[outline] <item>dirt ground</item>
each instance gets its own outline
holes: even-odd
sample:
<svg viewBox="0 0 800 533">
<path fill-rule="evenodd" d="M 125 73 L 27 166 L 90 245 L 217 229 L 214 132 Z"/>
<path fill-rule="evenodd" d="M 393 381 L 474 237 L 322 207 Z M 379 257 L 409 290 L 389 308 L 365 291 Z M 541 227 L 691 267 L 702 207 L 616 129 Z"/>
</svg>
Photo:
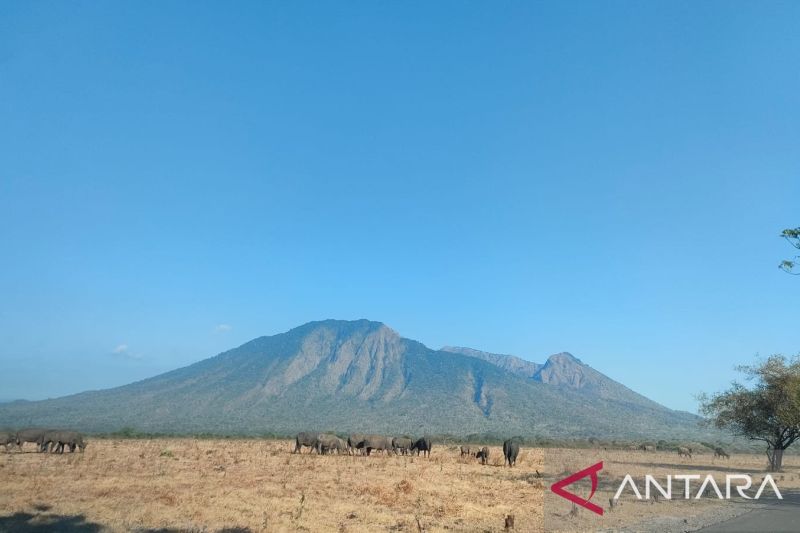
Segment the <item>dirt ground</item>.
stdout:
<svg viewBox="0 0 800 533">
<path fill-rule="evenodd" d="M 733 456 L 730 461 L 713 460 L 709 454 L 687 459 L 659 452 L 546 449 L 523 449 L 515 468 L 502 467 L 502 449 L 491 446 L 490 465 L 483 466 L 473 458 L 461 458 L 457 446 L 434 445 L 431 458 L 376 455 L 369 457 L 294 455 L 290 441 L 177 439 L 129 440 L 91 439 L 85 453 L 55 455 L 35 453 L 33 445 L 22 452 L 0 453 L 0 531 L 34 530 L 109 531 L 176 530 L 181 531 L 300 531 L 323 532 L 400 531 L 504 531 L 506 515 L 514 516 L 515 532 L 557 529 L 567 531 L 649 529 L 656 519 L 674 518 L 688 529 L 730 502 L 720 503 L 714 500 L 637 503 L 627 494 L 621 504 L 598 521 L 586 511 L 571 513 L 571 504 L 549 493 L 547 488 L 554 481 L 603 459 L 600 489 L 592 500 L 605 507 L 625 473 L 633 475 L 679 473 L 689 468 L 724 476 L 724 471 L 763 473 L 764 457 L 752 455 Z M 800 461 L 789 455 L 786 472 L 775 477 L 781 489 L 800 486 Z"/>
<path fill-rule="evenodd" d="M 755 502 L 740 499 L 720 500 L 710 487 L 706 492 L 706 497 L 694 499 L 706 475 L 712 474 L 724 497 L 726 474 L 747 474 L 752 476 L 754 488 L 746 492 L 753 496 L 765 475 L 766 458 L 764 454 L 732 454 L 729 460 L 717 458 L 710 452 L 692 454 L 692 458 L 680 457 L 676 452 L 581 449 L 547 449 L 544 454 L 543 481 L 547 487 L 570 474 L 602 461 L 603 467 L 597 492 L 591 500 L 604 508 L 604 515 L 600 517 L 581 508 L 574 510 L 571 503 L 547 491 L 545 499 L 545 526 L 547 531 L 640 531 L 677 532 L 694 531 L 706 526 L 732 517 L 752 509 Z M 632 476 L 644 497 L 644 476 L 650 473 L 665 489 L 667 475 L 700 475 L 703 479 L 691 481 L 691 500 L 684 499 L 685 481 L 672 480 L 672 500 L 638 500 L 631 490 L 626 489 L 613 508 L 609 504 L 627 473 Z M 788 454 L 784 459 L 783 472 L 772 475 L 780 491 L 791 491 L 800 487 L 800 457 Z M 590 483 L 587 479 L 568 488 L 574 492 L 585 497 L 590 493 Z M 772 496 L 772 489 L 766 488 L 764 496 Z"/>
</svg>

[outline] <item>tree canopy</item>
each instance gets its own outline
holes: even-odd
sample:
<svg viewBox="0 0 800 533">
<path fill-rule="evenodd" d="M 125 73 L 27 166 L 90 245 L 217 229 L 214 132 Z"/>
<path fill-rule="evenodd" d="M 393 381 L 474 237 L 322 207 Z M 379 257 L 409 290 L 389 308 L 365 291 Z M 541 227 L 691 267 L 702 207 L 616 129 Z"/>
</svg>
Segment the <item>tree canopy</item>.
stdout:
<svg viewBox="0 0 800 533">
<path fill-rule="evenodd" d="M 716 427 L 729 430 L 735 434 L 753 440 L 759 440 L 766 443 L 770 470 L 776 471 L 781 469 L 783 451 L 800 437 L 800 359 L 774 355 L 755 365 L 741 366 L 736 368 L 754 383 L 749 387 L 735 381 L 729 390 L 709 396 L 705 395 L 700 397 L 701 411 Z"/>
<path fill-rule="evenodd" d="M 792 229 L 786 229 L 781 233 L 781 237 L 785 238 L 791 245 L 797 249 L 800 249 L 800 227 Z M 800 259 L 800 255 L 792 257 L 792 259 L 784 260 L 779 264 L 779 268 L 792 275 L 800 275 L 800 271 L 796 271 L 795 269 L 798 265 Z"/>
</svg>

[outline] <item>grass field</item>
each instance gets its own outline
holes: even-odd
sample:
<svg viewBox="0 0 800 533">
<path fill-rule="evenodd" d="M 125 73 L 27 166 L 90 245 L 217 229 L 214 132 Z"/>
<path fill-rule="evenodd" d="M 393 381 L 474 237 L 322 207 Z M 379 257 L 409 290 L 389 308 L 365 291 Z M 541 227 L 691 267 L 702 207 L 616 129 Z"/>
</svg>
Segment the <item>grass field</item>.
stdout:
<svg viewBox="0 0 800 533">
<path fill-rule="evenodd" d="M 0 532 L 29 528 L 93 531 L 163 530 L 198 531 L 224 530 L 341 532 L 376 531 L 504 531 L 505 516 L 514 515 L 515 531 L 543 531 L 546 523 L 558 524 L 560 529 L 578 531 L 599 527 L 587 511 L 569 514 L 570 505 L 562 500 L 545 506 L 544 494 L 552 481 L 604 459 L 603 482 L 594 500 L 604 506 L 624 473 L 674 473 L 686 466 L 719 474 L 727 469 L 763 471 L 764 458 L 753 455 L 736 456 L 724 463 L 707 455 L 679 461 L 677 455 L 657 452 L 546 449 L 523 449 L 515 468 L 503 467 L 500 447 L 491 447 L 490 465 L 483 466 L 472 458 L 461 458 L 456 446 L 435 445 L 431 458 L 374 455 L 370 457 L 292 455 L 293 442 L 268 440 L 216 440 L 212 439 L 91 440 L 84 454 L 49 455 L 36 453 L 33 447 L 0 455 Z M 674 516 L 689 519 L 721 504 L 717 501 L 636 503 L 625 497 L 623 505 L 603 517 L 602 527 L 614 528 L 633 527 L 657 516 Z M 798 486 L 798 463 L 791 455 L 779 487 Z"/>
</svg>

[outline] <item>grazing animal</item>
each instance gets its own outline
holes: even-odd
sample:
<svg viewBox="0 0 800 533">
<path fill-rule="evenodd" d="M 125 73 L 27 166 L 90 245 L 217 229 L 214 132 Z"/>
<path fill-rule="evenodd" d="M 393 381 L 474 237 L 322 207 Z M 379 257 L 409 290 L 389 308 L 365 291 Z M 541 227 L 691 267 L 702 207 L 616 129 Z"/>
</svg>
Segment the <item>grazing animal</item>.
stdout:
<svg viewBox="0 0 800 533">
<path fill-rule="evenodd" d="M 296 446 L 293 453 L 301 453 L 303 447 L 308 447 L 314 450 L 316 441 L 319 434 L 311 432 L 300 432 L 296 437 Z"/>
<path fill-rule="evenodd" d="M 430 438 L 426 436 L 424 436 L 415 441 L 410 450 L 418 455 L 421 453 L 425 456 L 429 457 L 432 448 L 432 444 Z"/>
<path fill-rule="evenodd" d="M 349 454 L 349 447 L 347 441 L 344 439 L 337 437 L 337 450 L 339 454 Z"/>
<path fill-rule="evenodd" d="M 404 455 L 408 454 L 413 444 L 413 440 L 410 437 L 404 436 L 400 437 L 396 437 L 392 439 L 392 447 L 395 454 L 400 454 Z"/>
<path fill-rule="evenodd" d="M 0 445 L 3 445 L 8 452 L 9 445 L 16 445 L 17 441 L 17 437 L 16 434 L 9 432 L 0 432 Z"/>
<path fill-rule="evenodd" d="M 374 451 L 382 451 L 387 452 L 393 449 L 392 446 L 392 439 L 386 436 L 374 435 L 366 435 L 363 442 L 363 447 L 366 451 L 366 455 L 369 456 Z"/>
<path fill-rule="evenodd" d="M 688 447 L 684 447 L 680 446 L 682 447 L 678 447 L 678 453 L 679 457 L 685 457 L 692 458 L 692 449 Z"/>
<path fill-rule="evenodd" d="M 654 445 L 642 444 L 639 446 L 639 450 L 644 451 L 655 451 L 656 449 L 656 447 Z"/>
<path fill-rule="evenodd" d="M 726 452 L 720 447 L 715 447 L 714 452 L 714 457 L 717 458 L 717 457 L 726 459 L 730 459 L 730 455 Z"/>
<path fill-rule="evenodd" d="M 474 455 L 470 446 L 462 445 L 461 444 L 460 449 L 461 457 L 463 457 L 466 455 Z"/>
<path fill-rule="evenodd" d="M 364 454 L 364 449 L 363 445 L 365 437 L 363 434 L 352 434 L 347 438 L 348 450 L 349 454 L 355 454 L 357 450 L 358 452 Z"/>
<path fill-rule="evenodd" d="M 476 458 L 480 460 L 483 465 L 487 464 L 487 463 L 489 456 L 489 451 L 488 447 L 482 447 L 476 454 Z"/>
<path fill-rule="evenodd" d="M 77 447 L 82 454 L 84 452 L 87 444 L 80 433 L 73 431 L 66 431 L 64 432 L 60 432 L 57 437 L 58 447 L 62 453 L 65 446 L 69 446 L 70 454 L 74 452 Z"/>
<path fill-rule="evenodd" d="M 345 441 L 334 435 L 328 434 L 319 434 L 315 440 L 313 448 L 315 449 L 318 454 L 322 455 L 331 453 L 335 451 L 340 454 L 345 453 L 347 447 Z"/>
<path fill-rule="evenodd" d="M 515 465 L 517 457 L 519 453 L 520 449 L 520 445 L 518 440 L 513 438 L 505 441 L 503 445 L 503 451 L 505 459 L 504 461 L 504 465 L 507 464 L 511 467 Z"/>
<path fill-rule="evenodd" d="M 41 442 L 45 434 L 52 430 L 36 428 L 20 430 L 16 435 L 16 444 L 21 450 L 25 443 L 31 442 L 36 443 L 39 447 L 39 452 L 47 451 L 41 448 Z"/>
<path fill-rule="evenodd" d="M 45 452 L 52 453 L 56 451 L 59 446 L 58 442 L 57 437 L 61 430 L 47 430 L 40 438 L 37 442 L 38 447 L 40 452 Z M 61 451 L 63 452 L 63 446 Z"/>
<path fill-rule="evenodd" d="M 86 444 L 81 434 L 73 431 L 56 430 L 58 431 L 48 431 L 42 437 L 39 443 L 40 449 L 44 451 L 48 450 L 52 453 L 63 453 L 65 446 L 69 448 L 70 453 L 73 453 L 77 447 L 81 453 L 85 450 Z"/>
</svg>

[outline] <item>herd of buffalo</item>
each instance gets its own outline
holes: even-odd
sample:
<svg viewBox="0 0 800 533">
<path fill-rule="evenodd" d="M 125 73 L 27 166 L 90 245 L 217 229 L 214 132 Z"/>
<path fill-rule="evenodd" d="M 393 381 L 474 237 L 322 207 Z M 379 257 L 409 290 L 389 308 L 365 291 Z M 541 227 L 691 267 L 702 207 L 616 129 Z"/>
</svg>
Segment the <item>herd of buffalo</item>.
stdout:
<svg viewBox="0 0 800 533">
<path fill-rule="evenodd" d="M 392 453 L 398 455 L 422 454 L 429 457 L 432 449 L 432 443 L 430 438 L 426 436 L 416 439 L 407 436 L 393 437 L 380 435 L 352 434 L 345 439 L 333 434 L 308 432 L 301 432 L 296 436 L 294 453 L 301 453 L 304 447 L 310 448 L 309 452 L 314 451 L 320 455 L 333 453 L 350 455 L 361 454 L 369 456 L 373 452 Z M 504 464 L 514 466 L 520 450 L 520 443 L 518 439 L 507 439 L 503 444 Z M 461 445 L 461 456 L 471 456 L 486 464 L 489 458 L 489 449 L 485 446 L 480 448 Z"/>
<path fill-rule="evenodd" d="M 16 446 L 20 448 L 26 443 L 36 443 L 40 452 L 63 453 L 65 446 L 70 452 L 74 452 L 76 448 L 83 452 L 86 446 L 86 442 L 81 434 L 75 431 L 63 430 L 33 429 L 25 429 L 17 432 L 8 432 L 4 431 L 0 432 L 0 445 L 4 445 L 7 452 L 10 446 Z"/>
<path fill-rule="evenodd" d="M 333 434 L 306 432 L 301 432 L 296 436 L 294 453 L 300 453 L 305 446 L 321 455 L 334 453 L 351 455 L 358 454 L 369 455 L 373 452 L 393 453 L 399 455 L 421 455 L 429 457 L 432 449 L 431 439 L 426 436 L 416 439 L 407 436 L 393 437 L 378 435 L 352 434 L 346 440 Z M 0 431 L 0 443 L 8 452 L 11 445 L 20 448 L 26 443 L 36 443 L 39 452 L 62 453 L 66 447 L 72 453 L 77 449 L 82 453 L 87 444 L 82 434 L 68 430 L 53 430 L 36 428 L 20 430 L 16 432 Z M 518 439 L 513 438 L 505 441 L 503 445 L 505 464 L 514 466 L 520 450 L 520 443 Z M 486 464 L 489 458 L 489 448 L 461 445 L 461 456 L 471 456 Z"/>
<path fill-rule="evenodd" d="M 393 453 L 399 455 L 421 455 L 429 457 L 432 449 L 431 439 L 426 436 L 416 439 L 407 436 L 393 437 L 378 435 L 352 434 L 346 440 L 333 434 L 306 432 L 301 432 L 296 436 L 294 453 L 300 453 L 305 446 L 321 455 L 334 453 L 351 455 L 358 454 L 369 455 L 373 452 Z M 25 443 L 36 443 L 39 452 L 63 453 L 66 447 L 71 453 L 77 449 L 82 453 L 86 446 L 86 441 L 80 432 L 65 430 L 35 429 L 22 429 L 16 432 L 0 431 L 0 445 L 5 446 L 6 451 L 15 446 L 21 449 Z M 503 445 L 505 464 L 514 466 L 520 450 L 520 443 L 518 439 L 513 438 L 505 441 Z M 489 458 L 489 448 L 461 445 L 461 456 L 473 456 L 485 465 Z"/>
<path fill-rule="evenodd" d="M 407 436 L 393 437 L 378 435 L 352 434 L 346 439 L 333 434 L 308 432 L 301 432 L 296 436 L 294 453 L 300 453 L 305 446 L 319 454 L 329 454 L 333 453 L 350 455 L 361 454 L 369 456 L 373 452 L 393 453 L 399 455 L 421 454 L 425 456 L 430 456 L 432 445 L 431 439 L 425 435 L 417 440 Z M 10 446 L 22 447 L 26 443 L 36 443 L 40 452 L 63 453 L 66 447 L 71 453 L 77 449 L 83 452 L 87 443 L 79 432 L 67 430 L 25 429 L 16 432 L 0 431 L 0 444 L 8 451 Z M 520 442 L 516 437 L 503 442 L 504 465 L 514 466 L 520 450 Z M 489 448 L 466 445 L 461 445 L 461 457 L 470 456 L 475 458 L 485 465 L 488 461 L 490 452 Z M 692 448 L 682 446 L 678 448 L 679 456 L 691 458 L 693 452 Z M 714 447 L 714 456 L 727 459 L 731 456 L 720 447 Z M 646 451 L 655 451 L 655 446 L 643 444 L 629 448 Z"/>
</svg>

